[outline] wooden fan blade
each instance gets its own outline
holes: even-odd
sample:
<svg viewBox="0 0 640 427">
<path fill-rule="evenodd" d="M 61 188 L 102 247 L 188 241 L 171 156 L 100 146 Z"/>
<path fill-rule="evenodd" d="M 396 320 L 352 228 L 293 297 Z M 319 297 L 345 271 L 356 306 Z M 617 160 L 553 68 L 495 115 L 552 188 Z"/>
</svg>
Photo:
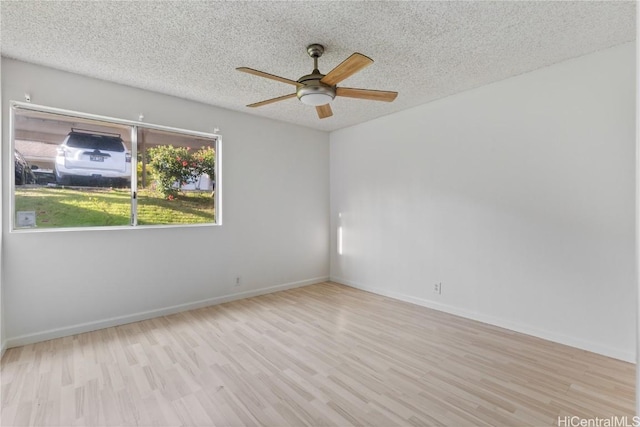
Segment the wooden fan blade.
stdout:
<svg viewBox="0 0 640 427">
<path fill-rule="evenodd" d="M 395 100 L 398 94 L 397 92 L 351 88 L 338 87 L 336 90 L 336 96 L 338 96 L 354 98 L 371 100 L 389 102 Z"/>
<path fill-rule="evenodd" d="M 236 70 L 257 76 L 266 78 L 284 83 L 293 85 L 298 86 L 302 83 L 288 79 L 257 70 L 246 67 L 237 67 Z"/>
<path fill-rule="evenodd" d="M 333 115 L 332 110 L 329 104 L 324 104 L 326 105 L 316 106 L 316 110 L 319 118 L 322 119 L 329 117 Z"/>
<path fill-rule="evenodd" d="M 249 107 L 258 107 L 262 106 L 281 101 L 287 99 L 291 98 L 296 97 L 296 93 L 292 93 L 294 94 L 290 94 L 278 97 L 255 103 L 246 106 Z"/>
<path fill-rule="evenodd" d="M 343 62 L 337 66 L 321 79 L 321 82 L 328 85 L 333 86 L 361 70 L 374 62 L 372 59 L 359 53 L 354 53 Z"/>
</svg>

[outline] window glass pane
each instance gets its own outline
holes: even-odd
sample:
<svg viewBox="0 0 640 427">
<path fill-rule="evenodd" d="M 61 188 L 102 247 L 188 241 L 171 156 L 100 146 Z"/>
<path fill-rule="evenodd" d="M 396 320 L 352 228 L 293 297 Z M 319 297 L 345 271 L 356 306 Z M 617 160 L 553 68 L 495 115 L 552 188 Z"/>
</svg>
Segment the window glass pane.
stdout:
<svg viewBox="0 0 640 427">
<path fill-rule="evenodd" d="M 152 129 L 140 128 L 138 132 L 137 193 L 137 224 L 142 225 L 216 223 L 215 188 L 216 141 L 215 137 L 208 138 Z"/>
<path fill-rule="evenodd" d="M 129 225 L 131 221 L 131 154 L 130 127 L 95 120 L 18 108 L 14 108 L 13 123 L 14 174 L 13 178 L 15 229 Z"/>
</svg>

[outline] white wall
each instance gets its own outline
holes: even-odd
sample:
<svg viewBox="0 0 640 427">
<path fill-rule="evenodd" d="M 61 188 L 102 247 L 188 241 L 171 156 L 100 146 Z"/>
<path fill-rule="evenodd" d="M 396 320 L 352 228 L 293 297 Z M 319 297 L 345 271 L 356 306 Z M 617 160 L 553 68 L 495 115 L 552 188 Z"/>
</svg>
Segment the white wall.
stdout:
<svg viewBox="0 0 640 427">
<path fill-rule="evenodd" d="M 329 137 L 326 133 L 71 74 L 3 58 L 2 67 L 2 123 L 7 123 L 9 100 L 24 100 L 24 94 L 29 92 L 33 103 L 120 118 L 136 120 L 142 112 L 145 122 L 208 132 L 219 126 L 223 141 L 222 178 L 224 221 L 222 227 L 213 227 L 31 233 L 8 233 L 8 167 L 9 149 L 8 126 L 3 126 L 3 200 L 4 324 L 9 346 L 149 317 L 171 311 L 324 280 L 328 277 L 329 229 Z M 241 276 L 241 287 L 233 288 L 236 276 Z"/>
<path fill-rule="evenodd" d="M 634 242 L 635 44 L 625 44 L 460 94 L 331 134 L 331 276 L 333 280 L 626 360 L 635 361 L 635 302 Z M 343 227 L 343 256 L 336 253 L 336 227 Z M 442 295 L 433 293 L 433 284 L 442 281 Z"/>
<path fill-rule="evenodd" d="M 3 293 L 3 258 L 2 254 L 3 240 L 3 233 L 0 228 L 0 360 L 3 355 L 5 350 L 5 342 L 3 301 L 2 297 Z M 0 225 L 3 220 L 3 208 L 2 197 L 0 197 Z M 1 161 L 3 157 L 2 153 L 0 151 L 0 176 L 2 176 L 3 166 Z M 0 113 L 0 129 L 2 129 L 3 121 L 2 115 Z M 2 85 L 0 85 L 0 99 L 2 99 Z M 0 60 L 0 80 L 2 73 L 2 66 Z"/>
</svg>

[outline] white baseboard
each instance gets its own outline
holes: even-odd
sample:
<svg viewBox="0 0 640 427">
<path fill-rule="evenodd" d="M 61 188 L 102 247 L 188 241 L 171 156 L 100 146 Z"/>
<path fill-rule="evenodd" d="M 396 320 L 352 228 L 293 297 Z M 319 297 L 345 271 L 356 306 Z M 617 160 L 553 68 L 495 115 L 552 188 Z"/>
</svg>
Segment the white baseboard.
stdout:
<svg viewBox="0 0 640 427">
<path fill-rule="evenodd" d="M 331 277 L 330 281 L 395 299 L 411 303 L 455 315 L 539 338 L 584 350 L 596 353 L 635 364 L 636 362 L 636 355 L 632 352 L 610 347 L 584 340 L 560 334 L 550 331 L 538 329 L 533 327 L 475 312 L 453 306 L 378 288 L 372 287 L 356 282 L 338 277 Z"/>
<path fill-rule="evenodd" d="M 237 300 L 257 296 L 328 281 L 329 277 L 320 277 L 294 282 L 248 291 L 172 306 L 159 309 L 141 312 L 129 315 L 121 316 L 54 329 L 20 336 L 7 339 L 2 345 L 2 353 L 7 348 L 15 347 L 67 336 L 93 331 L 163 316 Z"/>
</svg>

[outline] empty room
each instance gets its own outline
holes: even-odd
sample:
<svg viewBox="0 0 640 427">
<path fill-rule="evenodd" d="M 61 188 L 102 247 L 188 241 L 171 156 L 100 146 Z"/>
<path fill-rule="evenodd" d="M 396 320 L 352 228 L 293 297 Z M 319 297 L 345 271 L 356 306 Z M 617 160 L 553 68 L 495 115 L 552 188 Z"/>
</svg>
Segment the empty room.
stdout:
<svg viewBox="0 0 640 427">
<path fill-rule="evenodd" d="M 0 263 L 0 426 L 640 426 L 636 394 L 637 318 L 636 1 L 531 1 L 0 1 L 1 202 Z"/>
</svg>

